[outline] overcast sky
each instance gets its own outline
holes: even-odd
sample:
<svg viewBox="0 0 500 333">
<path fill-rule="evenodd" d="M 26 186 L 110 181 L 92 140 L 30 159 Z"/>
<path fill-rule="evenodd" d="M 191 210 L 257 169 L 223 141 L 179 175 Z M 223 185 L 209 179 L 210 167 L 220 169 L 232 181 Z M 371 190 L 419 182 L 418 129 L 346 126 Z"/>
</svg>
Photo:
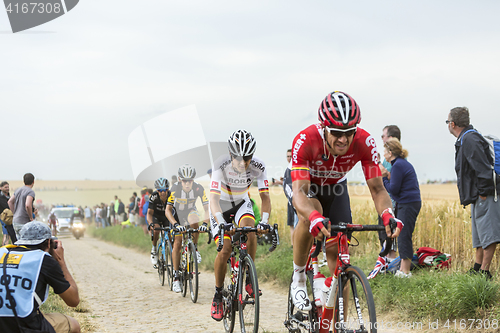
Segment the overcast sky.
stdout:
<svg viewBox="0 0 500 333">
<path fill-rule="evenodd" d="M 318 106 L 327 93 L 337 89 L 349 93 L 360 105 L 362 117 L 361 126 L 375 137 L 379 146 L 382 128 L 388 124 L 398 124 L 402 131 L 402 142 L 421 182 L 430 179 L 454 179 L 454 140 L 445 123 L 449 110 L 456 106 L 469 106 L 472 123 L 482 132 L 499 136 L 500 74 L 500 3 L 496 1 L 272 1 L 140 1 L 120 0 L 94 1 L 84 0 L 63 17 L 25 32 L 12 34 L 6 12 L 0 9 L 0 117 L 2 148 L 0 179 L 19 180 L 25 172 L 33 172 L 38 179 L 51 180 L 82 179 L 105 180 L 133 179 L 128 146 L 129 134 L 141 124 L 166 112 L 190 105 L 196 105 L 207 141 L 224 141 L 235 129 L 244 128 L 253 133 L 258 143 L 256 154 L 268 164 L 272 178 L 286 165 L 285 153 L 297 132 L 317 121 Z M 164 145 L 173 145 L 189 132 L 189 118 L 179 123 L 164 125 L 165 134 L 175 133 Z M 360 179 L 354 173 L 349 179 Z"/>
</svg>

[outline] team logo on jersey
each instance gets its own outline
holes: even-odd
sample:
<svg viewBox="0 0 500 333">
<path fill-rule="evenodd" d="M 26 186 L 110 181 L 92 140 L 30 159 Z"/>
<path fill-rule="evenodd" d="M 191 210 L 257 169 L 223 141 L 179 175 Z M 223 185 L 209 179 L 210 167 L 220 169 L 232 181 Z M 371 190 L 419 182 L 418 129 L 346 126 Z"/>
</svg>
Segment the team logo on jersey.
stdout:
<svg viewBox="0 0 500 333">
<path fill-rule="evenodd" d="M 314 163 L 317 165 L 323 165 L 323 162 L 320 160 L 318 160 Z"/>
<path fill-rule="evenodd" d="M 268 187 L 268 180 L 264 180 L 264 186 L 267 187 Z"/>
<path fill-rule="evenodd" d="M 219 189 L 219 185 L 218 182 L 214 181 L 212 181 L 211 186 L 211 187 L 215 189 Z"/>
<path fill-rule="evenodd" d="M 302 133 L 303 134 L 300 134 L 299 138 L 296 142 L 293 148 L 292 157 L 294 163 L 297 163 L 297 155 L 300 148 L 305 141 L 306 139 L 306 134 Z"/>
<path fill-rule="evenodd" d="M 264 172 L 265 168 L 262 163 L 258 163 L 256 162 L 252 159 L 253 160 L 249 163 L 252 165 L 256 168 L 263 172 Z"/>
<path fill-rule="evenodd" d="M 233 172 L 229 172 L 228 171 L 229 175 L 236 176 L 239 174 L 234 172 Z"/>
<path fill-rule="evenodd" d="M 376 164 L 380 163 L 379 162 L 378 151 L 376 145 L 375 140 L 371 135 L 369 136 L 368 136 L 365 142 L 365 143 L 368 147 L 372 147 L 371 151 L 372 157 L 372 161 Z"/>
</svg>

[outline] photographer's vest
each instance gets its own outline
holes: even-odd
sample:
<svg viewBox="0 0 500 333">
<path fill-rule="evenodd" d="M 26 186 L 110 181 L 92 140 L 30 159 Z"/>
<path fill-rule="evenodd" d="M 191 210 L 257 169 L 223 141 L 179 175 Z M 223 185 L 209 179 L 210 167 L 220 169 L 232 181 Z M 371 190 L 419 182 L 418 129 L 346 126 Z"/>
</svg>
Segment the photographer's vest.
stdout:
<svg viewBox="0 0 500 333">
<path fill-rule="evenodd" d="M 7 280 L 4 275 L 3 270 L 3 264 L 5 256 L 8 251 L 6 247 L 1 247 L 0 252 L 0 317 L 14 317 L 11 304 L 7 298 L 5 285 L 7 281 L 12 295 L 16 302 L 16 307 L 17 313 L 20 318 L 26 318 L 34 309 L 35 298 L 39 306 L 48 298 L 49 286 L 47 286 L 44 297 L 43 302 L 39 298 L 35 291 L 40 273 L 43 260 L 45 255 L 50 255 L 46 252 L 41 250 L 17 251 L 10 251 L 7 261 Z M 9 245 L 8 248 L 15 248 L 16 246 Z"/>
</svg>

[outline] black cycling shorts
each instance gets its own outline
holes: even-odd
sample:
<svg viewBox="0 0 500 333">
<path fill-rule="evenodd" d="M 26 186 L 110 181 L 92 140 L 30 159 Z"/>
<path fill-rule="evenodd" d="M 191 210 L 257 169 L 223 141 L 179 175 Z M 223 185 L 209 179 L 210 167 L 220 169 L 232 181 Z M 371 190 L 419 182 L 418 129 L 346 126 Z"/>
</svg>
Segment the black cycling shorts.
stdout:
<svg viewBox="0 0 500 333">
<path fill-rule="evenodd" d="M 340 222 L 352 223 L 352 216 L 350 206 L 350 201 L 347 184 L 347 180 L 346 180 L 339 183 L 330 185 L 320 186 L 312 182 L 310 188 L 308 195 L 311 198 L 315 198 L 319 200 L 323 209 L 323 216 L 328 217 L 332 225 L 336 225 Z"/>
</svg>

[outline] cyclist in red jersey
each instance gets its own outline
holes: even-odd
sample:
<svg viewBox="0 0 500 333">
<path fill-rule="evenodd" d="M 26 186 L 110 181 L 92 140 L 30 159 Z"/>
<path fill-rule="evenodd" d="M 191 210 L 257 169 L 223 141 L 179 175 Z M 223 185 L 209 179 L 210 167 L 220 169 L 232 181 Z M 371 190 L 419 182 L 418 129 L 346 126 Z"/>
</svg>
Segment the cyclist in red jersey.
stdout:
<svg viewBox="0 0 500 333">
<path fill-rule="evenodd" d="M 297 308 L 306 311 L 312 309 L 307 293 L 305 267 L 314 236 L 321 240 L 323 236 L 328 237 L 327 243 L 335 244 L 332 236 L 322 223 L 325 217 L 329 218 L 332 224 L 340 222 L 352 223 L 346 176 L 356 163 L 360 162 L 377 211 L 383 219 L 388 237 L 394 238 L 398 236 L 403 225 L 397 218 L 398 226 L 395 232 L 391 233 L 389 226 L 390 219 L 394 219 L 391 200 L 383 185 L 375 140 L 370 134 L 358 126 L 361 119 L 359 106 L 352 97 L 344 93 L 336 91 L 327 95 L 320 105 L 318 112 L 319 123 L 310 126 L 300 132 L 293 140 L 291 176 L 293 196 L 293 205 L 299 215 L 299 222 L 294 232 L 294 245 L 293 249 L 294 271 L 291 287 L 293 301 Z M 327 259 L 332 277 L 338 251 L 336 246 L 327 247 Z"/>
</svg>

